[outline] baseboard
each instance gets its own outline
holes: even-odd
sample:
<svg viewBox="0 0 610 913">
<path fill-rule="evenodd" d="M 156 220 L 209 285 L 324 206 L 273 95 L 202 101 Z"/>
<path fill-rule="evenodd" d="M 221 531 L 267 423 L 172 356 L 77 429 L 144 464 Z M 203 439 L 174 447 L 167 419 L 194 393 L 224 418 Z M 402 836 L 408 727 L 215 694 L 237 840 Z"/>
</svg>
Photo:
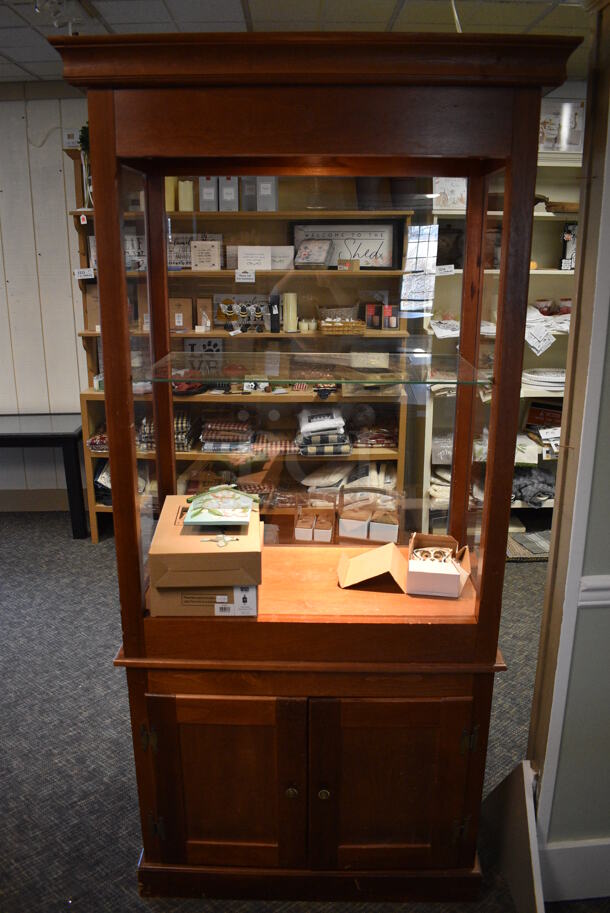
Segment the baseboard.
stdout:
<svg viewBox="0 0 610 913">
<path fill-rule="evenodd" d="M 55 511 L 66 513 L 69 509 L 66 489 L 54 489 L 0 490 L 0 512 L 48 512 Z M 85 493 L 85 506 L 87 503 L 87 498 Z"/>
<path fill-rule="evenodd" d="M 610 838 L 601 838 L 591 840 L 556 842 L 538 846 L 544 891 L 545 902 L 563 901 L 610 896 Z"/>
</svg>

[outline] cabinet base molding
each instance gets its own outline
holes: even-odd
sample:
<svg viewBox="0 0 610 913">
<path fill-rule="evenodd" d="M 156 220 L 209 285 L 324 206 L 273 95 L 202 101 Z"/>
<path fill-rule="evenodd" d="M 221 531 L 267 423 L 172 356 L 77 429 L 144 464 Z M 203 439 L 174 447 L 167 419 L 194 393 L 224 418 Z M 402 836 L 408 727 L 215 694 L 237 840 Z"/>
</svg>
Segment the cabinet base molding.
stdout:
<svg viewBox="0 0 610 913">
<path fill-rule="evenodd" d="M 252 899 L 379 901 L 465 901 L 478 899 L 481 883 L 481 873 L 478 857 L 472 869 L 376 872 L 337 872 L 296 870 L 191 867 L 187 866 L 154 864 L 146 861 L 143 852 L 138 867 L 138 880 L 140 895 L 146 897 L 186 897 Z"/>
</svg>

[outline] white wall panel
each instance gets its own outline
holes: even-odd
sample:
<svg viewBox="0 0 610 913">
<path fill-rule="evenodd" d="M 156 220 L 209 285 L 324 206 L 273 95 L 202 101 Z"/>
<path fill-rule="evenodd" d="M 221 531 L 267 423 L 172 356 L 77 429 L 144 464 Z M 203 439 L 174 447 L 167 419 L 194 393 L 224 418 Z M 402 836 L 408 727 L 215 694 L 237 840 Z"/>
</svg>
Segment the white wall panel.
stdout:
<svg viewBox="0 0 610 913">
<path fill-rule="evenodd" d="M 60 123 L 59 99 L 28 101 L 26 107 L 32 201 L 43 336 L 45 355 L 49 408 L 52 413 L 79 411 L 79 381 L 76 350 L 77 342 L 72 295 L 63 167 L 64 161 Z"/>
<path fill-rule="evenodd" d="M 0 197 L 0 227 L 2 232 L 6 290 L 12 342 L 14 373 L 18 408 L 20 412 L 48 412 L 49 408 L 36 262 L 26 128 L 25 101 L 9 101 L 0 104 L 0 172 L 3 181 Z"/>
</svg>

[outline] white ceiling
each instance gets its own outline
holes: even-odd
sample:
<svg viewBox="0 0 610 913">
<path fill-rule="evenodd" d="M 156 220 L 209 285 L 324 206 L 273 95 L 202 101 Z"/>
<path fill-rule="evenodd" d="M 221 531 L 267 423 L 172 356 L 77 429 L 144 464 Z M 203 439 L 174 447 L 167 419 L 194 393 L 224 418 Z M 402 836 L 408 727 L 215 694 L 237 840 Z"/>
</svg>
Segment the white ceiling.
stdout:
<svg viewBox="0 0 610 913">
<path fill-rule="evenodd" d="M 28 81 L 58 79 L 62 74 L 61 58 L 46 40 L 46 36 L 63 34 L 101 34 L 178 32 L 338 30 L 456 32 L 456 24 L 450 0 L 37 0 L 0 0 L 0 81 Z M 585 41 L 570 59 L 569 74 L 572 78 L 585 78 L 591 41 L 591 20 L 579 0 L 454 0 L 461 28 L 465 32 L 552 34 L 585 36 Z"/>
</svg>

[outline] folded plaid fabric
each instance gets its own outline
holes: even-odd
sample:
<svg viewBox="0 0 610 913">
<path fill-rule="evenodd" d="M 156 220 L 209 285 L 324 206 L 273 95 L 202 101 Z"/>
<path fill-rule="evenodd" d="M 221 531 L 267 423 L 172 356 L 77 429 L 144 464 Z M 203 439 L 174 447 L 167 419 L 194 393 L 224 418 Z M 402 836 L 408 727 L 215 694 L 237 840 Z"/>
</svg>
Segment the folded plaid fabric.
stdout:
<svg viewBox="0 0 610 913">
<path fill-rule="evenodd" d="M 192 449 L 197 436 L 197 422 L 193 422 L 189 413 L 185 412 L 177 412 L 174 416 L 174 445 L 176 451 L 187 451 Z M 152 418 L 145 416 L 142 420 L 136 432 L 136 440 L 137 448 L 141 451 L 151 451 L 155 449 L 155 439 L 154 422 Z"/>
<path fill-rule="evenodd" d="M 351 443 L 338 444 L 310 445 L 299 448 L 299 454 L 303 456 L 322 455 L 330 455 L 347 454 L 351 453 L 352 449 Z"/>
<path fill-rule="evenodd" d="M 261 452 L 273 454 L 289 454 L 298 452 L 298 448 L 291 436 L 272 432 L 260 431 L 255 436 L 252 445 L 253 452 Z"/>
<path fill-rule="evenodd" d="M 240 431 L 221 431 L 203 430 L 200 437 L 202 442 L 212 441 L 221 442 L 243 442 L 252 440 L 252 429 L 248 426 Z"/>
<path fill-rule="evenodd" d="M 209 442 L 202 442 L 202 452 L 229 453 L 245 453 L 250 452 L 251 446 L 250 442 L 220 442 L 213 441 Z"/>
<path fill-rule="evenodd" d="M 203 432 L 212 432 L 216 431 L 221 432 L 240 432 L 244 430 L 244 428 L 250 428 L 250 422 L 244 422 L 224 420 L 215 420 L 211 421 L 206 421 L 203 425 Z"/>
<path fill-rule="evenodd" d="M 346 433 L 340 432 L 329 432 L 331 431 L 308 434 L 297 434 L 295 441 L 299 447 L 312 445 L 331 444 L 344 444 L 349 443 L 349 437 Z"/>
</svg>

